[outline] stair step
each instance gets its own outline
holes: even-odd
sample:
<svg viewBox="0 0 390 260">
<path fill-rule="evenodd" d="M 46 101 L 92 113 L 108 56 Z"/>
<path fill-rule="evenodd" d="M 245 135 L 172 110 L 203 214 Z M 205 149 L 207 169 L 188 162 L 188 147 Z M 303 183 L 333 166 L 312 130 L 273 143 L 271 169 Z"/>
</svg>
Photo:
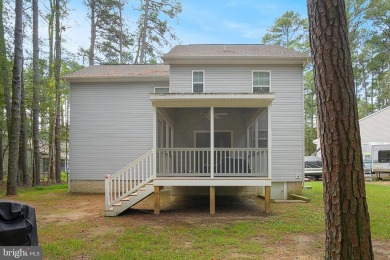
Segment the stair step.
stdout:
<svg viewBox="0 0 390 260">
<path fill-rule="evenodd" d="M 128 196 L 138 196 L 137 192 L 133 192 L 135 193 L 132 193 Z"/>
<path fill-rule="evenodd" d="M 121 201 L 129 201 L 131 199 L 128 197 L 124 197 L 126 198 L 121 199 Z"/>
<path fill-rule="evenodd" d="M 145 185 L 152 185 L 153 187 L 153 182 L 150 182 Z"/>
<path fill-rule="evenodd" d="M 140 191 L 145 191 L 146 190 L 145 187 L 143 187 L 138 190 Z"/>
<path fill-rule="evenodd" d="M 112 205 L 115 206 L 121 206 L 123 204 L 120 202 L 117 203 Z"/>
</svg>

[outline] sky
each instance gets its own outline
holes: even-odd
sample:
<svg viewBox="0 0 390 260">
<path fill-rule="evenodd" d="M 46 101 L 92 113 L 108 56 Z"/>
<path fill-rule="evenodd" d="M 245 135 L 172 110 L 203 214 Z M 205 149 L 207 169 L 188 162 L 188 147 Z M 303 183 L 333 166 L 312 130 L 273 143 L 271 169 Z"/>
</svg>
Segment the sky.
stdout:
<svg viewBox="0 0 390 260">
<path fill-rule="evenodd" d="M 294 11 L 300 13 L 302 17 L 307 17 L 306 0 L 182 0 L 182 12 L 178 18 L 170 21 L 170 25 L 174 27 L 181 44 L 253 44 L 260 43 L 261 37 L 265 34 L 267 29 L 274 24 L 275 20 L 287 11 Z M 64 35 L 67 42 L 68 50 L 75 53 L 79 47 L 87 48 L 89 45 L 89 22 L 86 16 L 87 11 L 81 0 L 72 0 L 67 4 L 70 9 L 69 16 L 67 20 L 69 26 Z M 128 4 L 124 14 L 127 21 L 133 27 L 137 17 L 137 12 L 132 10 L 140 1 L 128 0 Z"/>
</svg>

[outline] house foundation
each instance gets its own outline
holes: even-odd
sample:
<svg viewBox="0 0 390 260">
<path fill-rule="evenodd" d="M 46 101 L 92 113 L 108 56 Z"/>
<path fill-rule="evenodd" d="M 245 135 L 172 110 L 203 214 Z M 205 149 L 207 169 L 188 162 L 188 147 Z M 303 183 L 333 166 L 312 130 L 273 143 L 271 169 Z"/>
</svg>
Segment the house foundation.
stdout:
<svg viewBox="0 0 390 260">
<path fill-rule="evenodd" d="M 100 181 L 101 180 L 70 180 L 69 185 L 69 191 L 72 193 L 104 193 L 105 191 L 105 185 L 104 180 Z"/>
</svg>

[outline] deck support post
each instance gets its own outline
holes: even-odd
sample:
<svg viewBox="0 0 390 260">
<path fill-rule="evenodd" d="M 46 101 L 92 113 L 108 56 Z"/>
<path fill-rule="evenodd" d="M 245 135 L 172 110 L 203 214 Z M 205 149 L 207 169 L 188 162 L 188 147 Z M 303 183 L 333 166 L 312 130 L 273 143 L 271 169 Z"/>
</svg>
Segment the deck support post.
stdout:
<svg viewBox="0 0 390 260">
<path fill-rule="evenodd" d="M 155 186 L 154 189 L 154 213 L 155 215 L 159 215 L 160 213 L 160 188 L 159 186 Z"/>
<path fill-rule="evenodd" d="M 271 186 L 265 186 L 265 213 L 269 213 L 270 212 L 271 202 Z"/>
<path fill-rule="evenodd" d="M 210 215 L 215 215 L 215 186 L 210 186 Z"/>
</svg>

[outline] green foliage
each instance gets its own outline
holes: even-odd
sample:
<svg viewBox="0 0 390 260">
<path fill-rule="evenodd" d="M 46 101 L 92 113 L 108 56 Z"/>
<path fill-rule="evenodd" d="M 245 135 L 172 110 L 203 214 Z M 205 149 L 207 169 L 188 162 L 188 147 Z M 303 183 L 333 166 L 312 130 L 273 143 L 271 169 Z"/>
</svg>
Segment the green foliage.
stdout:
<svg viewBox="0 0 390 260">
<path fill-rule="evenodd" d="M 160 0 L 156 1 L 148 0 L 141 0 L 140 5 L 138 10 L 142 12 L 137 22 L 136 43 L 135 42 L 136 52 L 134 63 L 144 64 L 145 63 L 152 63 L 157 59 L 163 55 L 162 50 L 167 46 L 171 46 L 171 42 L 178 40 L 173 28 L 168 23 L 168 18 L 172 19 L 176 17 L 181 13 L 182 9 L 181 3 L 177 0 Z"/>
<path fill-rule="evenodd" d="M 262 42 L 266 44 L 270 44 L 279 45 L 288 48 L 300 51 L 307 52 L 309 51 L 308 38 L 308 23 L 307 19 L 301 17 L 298 12 L 291 11 L 287 11 L 280 17 L 276 20 L 274 25 L 267 29 L 267 33 L 262 37 Z"/>
<path fill-rule="evenodd" d="M 133 37 L 126 25 L 122 14 L 125 5 L 122 0 L 83 0 L 88 9 L 88 17 L 94 25 L 96 35 L 91 37 L 91 38 L 95 37 L 95 41 L 90 43 L 97 49 L 94 54 L 94 59 L 102 64 L 110 64 L 131 63 L 133 59 L 131 49 L 134 43 Z M 81 55 L 86 56 L 90 55 L 90 49 L 81 49 L 79 51 Z"/>
</svg>

